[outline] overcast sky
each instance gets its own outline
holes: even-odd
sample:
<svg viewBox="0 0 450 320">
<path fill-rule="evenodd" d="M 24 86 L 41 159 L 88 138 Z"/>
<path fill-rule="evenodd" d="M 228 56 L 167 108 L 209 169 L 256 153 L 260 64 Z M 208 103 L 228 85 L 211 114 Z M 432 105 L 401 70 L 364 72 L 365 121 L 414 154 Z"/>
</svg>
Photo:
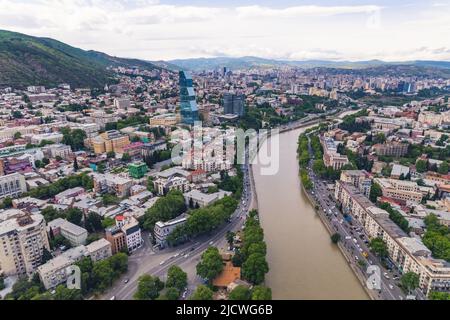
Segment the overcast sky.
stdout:
<svg viewBox="0 0 450 320">
<path fill-rule="evenodd" d="M 223 56 L 256 56 L 268 58 L 303 60 L 308 59 L 356 60 L 379 59 L 397 61 L 419 59 L 450 60 L 450 0 L 423 1 L 419 0 L 364 0 L 360 1 L 346 0 L 337 1 L 267 0 L 123 0 L 0 0 L 0 28 L 37 36 L 50 37 L 80 48 L 102 51 L 112 55 L 153 60 L 166 60 L 180 58 Z"/>
</svg>

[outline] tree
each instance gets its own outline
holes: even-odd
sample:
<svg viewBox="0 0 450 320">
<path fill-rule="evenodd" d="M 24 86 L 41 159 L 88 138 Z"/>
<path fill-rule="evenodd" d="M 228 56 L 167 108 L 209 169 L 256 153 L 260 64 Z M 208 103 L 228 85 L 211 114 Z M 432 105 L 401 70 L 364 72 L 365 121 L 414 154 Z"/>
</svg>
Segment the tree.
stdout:
<svg viewBox="0 0 450 320">
<path fill-rule="evenodd" d="M 115 158 L 116 155 L 114 151 L 111 151 L 107 153 L 107 157 L 108 159 L 112 159 Z"/>
<path fill-rule="evenodd" d="M 138 281 L 138 288 L 133 297 L 137 300 L 155 300 L 159 295 L 160 291 L 164 288 L 164 284 L 158 277 L 154 277 L 146 274 L 140 277 Z"/>
<path fill-rule="evenodd" d="M 82 223 L 83 213 L 80 209 L 76 208 L 71 208 L 67 210 L 66 211 L 66 216 L 68 221 L 77 225 L 81 226 Z"/>
<path fill-rule="evenodd" d="M 252 295 L 251 300 L 272 300 L 272 291 L 270 288 L 263 286 L 255 286 L 252 291 Z"/>
<path fill-rule="evenodd" d="M 78 151 L 84 148 L 84 141 L 87 137 L 86 132 L 80 129 L 75 129 L 73 130 L 68 127 L 64 127 L 66 128 L 61 128 L 61 133 L 63 134 L 63 138 L 62 143 L 71 146 L 72 151 Z"/>
<path fill-rule="evenodd" d="M 420 173 L 426 172 L 427 170 L 427 161 L 423 160 L 417 160 L 415 167 L 416 165 L 416 171 Z"/>
<path fill-rule="evenodd" d="M 53 258 L 52 254 L 47 250 L 48 249 L 44 247 L 43 249 L 43 253 L 41 261 L 41 264 L 44 264 Z"/>
<path fill-rule="evenodd" d="M 164 295 L 167 299 L 168 300 L 178 300 L 178 299 L 180 295 L 180 291 L 176 288 L 172 287 L 168 287 Z"/>
<path fill-rule="evenodd" d="M 91 232 L 101 231 L 103 229 L 102 222 L 102 217 L 98 214 L 94 212 L 92 212 L 88 214 L 85 221 L 85 226 L 88 231 Z"/>
<path fill-rule="evenodd" d="M 115 221 L 113 218 L 107 217 L 102 220 L 102 228 L 105 229 L 109 227 L 114 226 L 116 222 Z"/>
<path fill-rule="evenodd" d="M 265 278 L 265 275 L 269 270 L 268 264 L 265 258 L 265 256 L 259 253 L 254 253 L 249 256 L 242 266 L 242 273 L 243 277 L 254 284 L 259 284 L 263 282 Z"/>
<path fill-rule="evenodd" d="M 335 244 L 337 244 L 341 239 L 341 235 L 338 233 L 334 233 L 331 237 L 331 241 Z"/>
<path fill-rule="evenodd" d="M 228 231 L 226 234 L 226 239 L 230 247 L 232 247 L 234 242 L 235 233 L 231 231 Z"/>
<path fill-rule="evenodd" d="M 16 132 L 14 135 L 14 139 L 17 140 L 15 139 L 20 139 L 22 136 L 23 135 L 19 132 Z"/>
<path fill-rule="evenodd" d="M 210 281 L 220 274 L 223 269 L 223 261 L 218 249 L 215 247 L 210 247 L 201 255 L 201 261 L 196 265 L 197 274 L 204 279 Z"/>
<path fill-rule="evenodd" d="M 378 197 L 382 196 L 382 190 L 380 186 L 376 183 L 373 183 L 370 190 L 369 198 L 372 202 L 376 203 Z"/>
<path fill-rule="evenodd" d="M 53 300 L 82 300 L 82 298 L 81 291 L 76 289 L 68 289 L 65 285 L 60 285 L 56 287 L 55 292 L 53 298 Z"/>
<path fill-rule="evenodd" d="M 2 275 L 0 275 L 0 291 L 4 289 L 6 287 L 4 281 L 4 276 Z"/>
<path fill-rule="evenodd" d="M 443 161 L 440 165 L 438 169 L 438 173 L 445 175 L 448 173 L 449 169 L 449 165 L 447 161 Z"/>
<path fill-rule="evenodd" d="M 131 160 L 131 155 L 130 157 L 129 153 L 124 153 L 122 156 L 121 160 L 126 163 L 130 162 Z"/>
<path fill-rule="evenodd" d="M 167 276 L 166 286 L 168 287 L 172 287 L 178 289 L 178 291 L 182 291 L 187 285 L 187 273 L 182 270 L 179 266 L 174 265 L 169 268 Z"/>
<path fill-rule="evenodd" d="M 8 196 L 3 199 L 2 206 L 0 207 L 7 209 L 7 208 L 11 208 L 13 204 L 12 201 L 13 201 L 11 197 Z"/>
<path fill-rule="evenodd" d="M 204 285 L 199 285 L 196 289 L 192 296 L 191 295 L 190 300 L 201 300 L 203 301 L 208 300 L 212 300 L 213 298 L 213 291 L 206 286 Z"/>
<path fill-rule="evenodd" d="M 450 302 L 450 293 L 446 292 L 443 292 L 431 291 L 429 294 L 428 298 L 431 300 L 449 300 Z"/>
<path fill-rule="evenodd" d="M 403 288 L 409 292 L 407 293 L 409 293 L 416 289 L 419 285 L 419 279 L 420 281 L 419 275 L 413 272 L 407 272 L 402 276 L 400 281 Z"/>
<path fill-rule="evenodd" d="M 369 246 L 372 251 L 378 256 L 381 258 L 383 258 L 387 257 L 388 253 L 388 251 L 386 243 L 380 238 L 376 238 L 371 240 Z"/>
<path fill-rule="evenodd" d="M 75 173 L 76 172 L 79 170 L 79 166 L 77 161 L 77 157 L 74 157 L 73 168 Z"/>
<path fill-rule="evenodd" d="M 251 291 L 247 287 L 242 285 L 239 285 L 231 291 L 229 295 L 229 300 L 250 300 L 251 295 Z"/>
</svg>

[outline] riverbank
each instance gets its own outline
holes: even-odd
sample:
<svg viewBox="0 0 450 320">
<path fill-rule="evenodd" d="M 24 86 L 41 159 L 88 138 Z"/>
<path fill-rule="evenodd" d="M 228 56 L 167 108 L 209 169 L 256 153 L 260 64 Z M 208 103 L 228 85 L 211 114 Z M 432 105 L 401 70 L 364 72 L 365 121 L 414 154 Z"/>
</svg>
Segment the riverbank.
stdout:
<svg viewBox="0 0 450 320">
<path fill-rule="evenodd" d="M 363 275 L 361 275 L 360 271 L 357 266 L 352 263 L 352 257 L 345 249 L 339 241 L 337 245 L 342 254 L 358 280 L 365 291 L 371 300 L 377 300 L 377 296 L 373 294 L 373 292 L 367 288 L 366 284 L 366 280 Z M 306 196 L 325 227 L 330 235 L 330 236 L 335 233 L 332 227 L 327 219 L 323 215 L 318 208 L 319 205 L 300 182 L 302 191 Z"/>
</svg>

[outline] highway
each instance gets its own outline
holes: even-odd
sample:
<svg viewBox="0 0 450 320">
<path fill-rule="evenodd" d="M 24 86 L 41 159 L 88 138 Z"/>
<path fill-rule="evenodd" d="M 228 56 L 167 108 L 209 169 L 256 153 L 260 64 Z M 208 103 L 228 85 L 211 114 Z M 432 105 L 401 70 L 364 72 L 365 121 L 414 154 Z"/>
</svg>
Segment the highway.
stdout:
<svg viewBox="0 0 450 320">
<path fill-rule="evenodd" d="M 247 212 L 251 209 L 252 199 L 252 185 L 250 181 L 248 160 L 242 167 L 244 178 L 244 187 L 242 197 L 238 207 L 232 216 L 231 221 L 215 231 L 210 235 L 205 235 L 197 238 L 183 245 L 158 251 L 153 251 L 152 246 L 148 238 L 148 233 L 144 238 L 144 245 L 129 257 L 129 270 L 104 294 L 99 298 L 105 300 L 131 300 L 137 289 L 139 277 L 144 274 L 150 274 L 165 279 L 169 267 L 173 265 L 179 265 L 188 275 L 188 285 L 186 298 L 190 295 L 196 286 L 202 283 L 202 279 L 196 276 L 196 266 L 200 259 L 201 255 L 208 247 L 213 246 L 224 249 L 228 247 L 225 239 L 228 231 L 236 232 L 242 228 L 245 223 Z"/>
</svg>

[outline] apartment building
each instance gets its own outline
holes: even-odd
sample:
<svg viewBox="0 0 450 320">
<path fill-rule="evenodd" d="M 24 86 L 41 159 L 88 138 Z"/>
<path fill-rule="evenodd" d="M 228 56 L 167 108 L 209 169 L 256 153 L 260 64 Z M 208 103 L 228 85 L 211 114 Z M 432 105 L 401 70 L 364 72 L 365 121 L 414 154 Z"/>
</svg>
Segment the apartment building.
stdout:
<svg viewBox="0 0 450 320">
<path fill-rule="evenodd" d="M 320 136 L 320 141 L 323 147 L 323 160 L 326 167 L 331 167 L 335 170 L 339 170 L 346 165 L 350 163 L 346 155 L 342 155 L 337 152 L 337 147 L 335 142 L 332 138 L 324 136 Z"/>
<path fill-rule="evenodd" d="M 423 195 L 419 187 L 416 182 L 401 180 L 381 178 L 375 178 L 374 182 L 381 186 L 383 196 L 391 198 L 397 200 L 408 202 L 420 203 L 422 199 Z"/>
<path fill-rule="evenodd" d="M 352 185 L 342 181 L 336 181 L 335 196 L 338 202 L 342 204 L 344 212 L 351 215 L 358 220 L 365 229 L 370 238 L 381 238 L 386 243 L 390 259 L 394 263 L 401 273 L 405 273 L 411 271 L 419 275 L 419 286 L 426 295 L 431 291 L 439 291 L 450 292 L 450 264 L 445 261 L 432 258 L 430 250 L 424 246 L 421 240 L 417 238 L 411 238 L 392 221 L 386 211 L 374 206 L 363 194 Z"/>
<path fill-rule="evenodd" d="M 95 154 L 101 154 L 110 152 L 123 153 L 124 147 L 130 144 L 129 136 L 125 135 L 122 135 L 119 131 L 115 130 L 107 131 L 92 139 L 91 138 L 91 143 Z"/>
<path fill-rule="evenodd" d="M 63 139 L 63 134 L 54 132 L 50 133 L 45 133 L 41 134 L 33 135 L 31 139 L 31 143 L 34 144 L 38 145 L 42 143 L 44 141 L 50 141 L 56 143 L 60 143 Z"/>
<path fill-rule="evenodd" d="M 42 149 L 42 150 L 44 154 L 47 158 L 53 158 L 60 157 L 63 159 L 67 159 L 72 155 L 72 151 L 70 146 L 63 144 L 51 144 L 53 145 L 48 145 L 43 148 Z"/>
<path fill-rule="evenodd" d="M 150 119 L 150 126 L 155 127 L 159 127 L 157 126 L 164 127 L 169 127 L 176 126 L 181 120 L 180 115 L 171 113 L 166 114 L 158 115 L 151 117 Z"/>
<path fill-rule="evenodd" d="M 0 199 L 7 197 L 15 198 L 26 192 L 27 190 L 25 179 L 22 174 L 16 172 L 8 175 L 0 176 Z"/>
<path fill-rule="evenodd" d="M 106 236 L 105 237 L 107 241 L 111 244 L 112 254 L 115 254 L 122 251 L 125 247 L 126 250 L 126 239 L 125 235 L 119 227 L 115 226 L 113 227 L 107 228 L 105 231 Z"/>
<path fill-rule="evenodd" d="M 384 144 L 377 144 L 373 146 L 373 148 L 375 152 L 378 156 L 384 156 L 401 157 L 407 154 L 408 150 L 408 143 L 404 143 L 393 141 L 395 142 L 388 142 Z"/>
<path fill-rule="evenodd" d="M 0 214 L 0 274 L 11 275 L 31 275 L 41 263 L 41 261 L 44 249 L 50 250 L 46 230 L 46 224 L 44 218 L 41 214 L 29 214 L 17 209 L 9 209 Z"/>
<path fill-rule="evenodd" d="M 216 201 L 222 199 L 226 196 L 229 196 L 233 193 L 221 190 L 215 193 L 207 194 L 195 189 L 183 194 L 184 197 L 186 202 L 186 205 L 192 207 L 205 207 L 210 205 Z"/>
<path fill-rule="evenodd" d="M 184 215 L 181 216 L 176 218 L 168 221 L 166 222 L 159 221 L 155 224 L 154 231 L 155 239 L 157 244 L 162 248 L 166 246 L 167 244 L 167 237 L 172 233 L 174 229 L 186 223 L 187 219 L 188 218 Z"/>
<path fill-rule="evenodd" d="M 142 246 L 143 242 L 141 231 L 139 226 L 139 222 L 133 216 L 127 216 L 119 215 L 115 217 L 116 222 L 116 226 L 106 229 L 106 239 L 111 245 L 113 254 L 121 251 L 126 248 L 130 253 Z"/>
<path fill-rule="evenodd" d="M 129 195 L 133 182 L 131 179 L 125 178 L 117 175 L 106 173 L 108 174 L 94 174 L 93 176 L 94 184 L 94 188 L 95 192 L 100 193 L 113 193 L 120 197 L 124 197 Z"/>
<path fill-rule="evenodd" d="M 178 190 L 182 192 L 183 193 L 188 192 L 190 189 L 190 184 L 189 182 L 186 178 L 182 177 L 174 176 L 166 179 L 164 178 L 159 178 L 155 180 L 154 180 L 153 184 L 155 189 L 159 195 L 164 195 L 173 190 Z"/>
<path fill-rule="evenodd" d="M 344 170 L 341 174 L 340 179 L 341 181 L 349 183 L 356 187 L 359 190 L 367 197 L 369 197 L 372 181 L 368 172 L 364 170 Z"/>
<path fill-rule="evenodd" d="M 37 268 L 37 272 L 41 280 L 47 290 L 66 282 L 68 277 L 72 272 L 70 268 L 67 268 L 86 257 L 90 257 L 93 262 L 96 262 L 108 258 L 112 256 L 111 245 L 109 242 L 104 239 L 100 239 L 86 246 L 82 245 L 68 250 Z"/>
<path fill-rule="evenodd" d="M 88 234 L 87 230 L 66 220 L 61 218 L 56 218 L 58 219 L 53 220 L 48 223 L 48 232 L 51 229 L 54 235 L 61 235 L 69 241 L 72 246 L 76 246 L 85 245 Z"/>
</svg>

